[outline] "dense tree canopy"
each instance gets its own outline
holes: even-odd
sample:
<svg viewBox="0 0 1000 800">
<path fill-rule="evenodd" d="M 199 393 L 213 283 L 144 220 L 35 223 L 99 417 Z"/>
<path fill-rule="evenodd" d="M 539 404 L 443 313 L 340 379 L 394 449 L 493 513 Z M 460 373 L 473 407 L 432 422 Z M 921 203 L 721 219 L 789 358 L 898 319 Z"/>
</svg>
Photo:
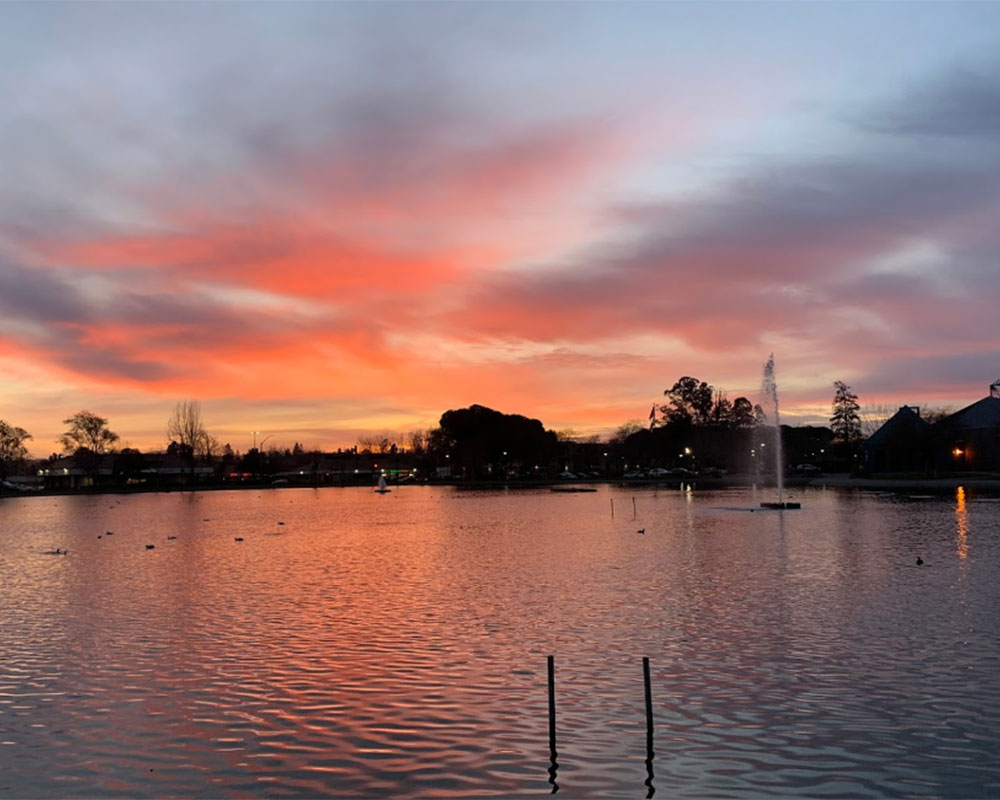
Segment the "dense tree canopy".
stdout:
<svg viewBox="0 0 1000 800">
<path fill-rule="evenodd" d="M 72 453 L 82 448 L 96 454 L 102 454 L 111 451 L 115 442 L 119 441 L 119 436 L 108 428 L 108 420 L 100 417 L 86 410 L 84 410 L 63 421 L 69 428 L 59 439 L 65 452 Z"/>
<path fill-rule="evenodd" d="M 557 439 L 555 432 L 545 430 L 541 421 L 518 415 L 505 414 L 480 405 L 474 405 L 467 408 L 445 411 L 440 420 L 440 426 L 431 433 L 429 445 L 431 450 L 450 455 L 454 467 L 464 469 L 474 476 L 480 476 L 494 464 L 499 465 L 518 463 L 524 465 L 546 464 L 556 451 Z"/>
<path fill-rule="evenodd" d="M 669 398 L 670 403 L 662 408 L 667 423 L 682 423 L 707 424 L 711 418 L 714 401 L 714 388 L 705 382 L 689 376 L 683 376 L 668 390 L 663 393 Z"/>
<path fill-rule="evenodd" d="M 11 425 L 4 420 L 0 420 L 0 478 L 6 478 L 11 469 L 25 460 L 28 456 L 28 452 L 24 442 L 29 439 L 33 438 L 27 431 L 22 428 Z"/>
<path fill-rule="evenodd" d="M 708 383 L 689 376 L 683 376 L 669 389 L 663 392 L 671 401 L 660 408 L 664 425 L 687 425 L 706 426 L 710 425 L 727 428 L 743 429 L 752 427 L 762 421 L 763 413 L 759 406 L 754 406 L 746 397 L 738 397 L 733 401 L 729 401 L 722 392 L 717 390 Z"/>
</svg>

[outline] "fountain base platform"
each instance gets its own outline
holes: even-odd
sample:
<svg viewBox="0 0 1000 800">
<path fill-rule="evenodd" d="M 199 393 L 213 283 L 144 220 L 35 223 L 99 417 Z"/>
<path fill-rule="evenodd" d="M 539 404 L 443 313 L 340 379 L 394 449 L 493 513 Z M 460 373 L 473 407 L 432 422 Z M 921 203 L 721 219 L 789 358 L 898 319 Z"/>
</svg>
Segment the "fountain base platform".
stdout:
<svg viewBox="0 0 1000 800">
<path fill-rule="evenodd" d="M 800 509 L 802 505 L 798 502 L 764 502 L 760 503 L 760 508 L 771 509 Z"/>
</svg>

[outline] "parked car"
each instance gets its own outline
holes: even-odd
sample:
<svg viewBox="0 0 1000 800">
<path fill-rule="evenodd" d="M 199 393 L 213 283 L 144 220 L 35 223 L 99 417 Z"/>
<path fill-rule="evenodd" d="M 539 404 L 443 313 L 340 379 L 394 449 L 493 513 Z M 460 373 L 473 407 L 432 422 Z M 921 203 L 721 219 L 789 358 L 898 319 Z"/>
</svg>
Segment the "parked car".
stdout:
<svg viewBox="0 0 1000 800">
<path fill-rule="evenodd" d="M 629 471 L 624 473 L 623 477 L 627 479 L 632 478 L 640 478 L 645 477 L 644 472 L 635 470 L 633 471 Z"/>
<path fill-rule="evenodd" d="M 670 476 L 687 477 L 693 476 L 694 473 L 687 469 L 682 467 L 678 467 L 669 470 L 668 473 Z"/>
<path fill-rule="evenodd" d="M 653 468 L 647 472 L 648 477 L 665 477 L 670 475 L 672 473 L 670 471 L 664 468 Z"/>
</svg>

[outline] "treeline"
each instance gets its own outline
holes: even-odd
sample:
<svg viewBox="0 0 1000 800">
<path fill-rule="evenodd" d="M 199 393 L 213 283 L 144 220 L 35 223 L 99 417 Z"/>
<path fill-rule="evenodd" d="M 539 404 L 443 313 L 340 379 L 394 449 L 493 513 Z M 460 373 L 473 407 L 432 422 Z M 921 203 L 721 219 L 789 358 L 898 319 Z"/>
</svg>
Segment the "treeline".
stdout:
<svg viewBox="0 0 1000 800">
<path fill-rule="evenodd" d="M 192 475 L 209 465 L 216 474 L 276 475 L 288 470 L 319 471 L 324 459 L 380 456 L 415 474 L 468 479 L 529 478 L 571 472 L 590 477 L 615 477 L 635 469 L 663 468 L 696 471 L 707 467 L 734 472 L 765 472 L 773 469 L 774 432 L 762 407 L 741 396 L 732 400 L 707 382 L 685 375 L 664 392 L 665 402 L 652 406 L 648 426 L 636 421 L 623 425 L 606 441 L 580 438 L 546 429 L 540 420 L 501 412 L 479 405 L 445 411 L 435 429 L 405 433 L 383 432 L 359 437 L 357 446 L 334 453 L 308 450 L 297 442 L 291 447 L 263 449 L 269 435 L 242 454 L 207 431 L 199 403 L 191 399 L 177 403 L 164 428 L 168 439 L 165 455 L 186 466 Z M 812 463 L 824 468 L 850 468 L 861 437 L 857 398 L 845 383 L 837 381 L 830 427 L 781 427 L 787 464 Z M 139 471 L 148 455 L 130 447 L 117 448 L 121 436 L 110 429 L 108 419 L 84 410 L 62 421 L 67 429 L 59 438 L 64 456 L 73 456 L 79 466 L 94 469 L 112 453 L 115 472 L 125 475 Z M 33 438 L 27 431 L 0 419 L 0 479 L 24 469 L 29 460 L 26 442 Z"/>
</svg>

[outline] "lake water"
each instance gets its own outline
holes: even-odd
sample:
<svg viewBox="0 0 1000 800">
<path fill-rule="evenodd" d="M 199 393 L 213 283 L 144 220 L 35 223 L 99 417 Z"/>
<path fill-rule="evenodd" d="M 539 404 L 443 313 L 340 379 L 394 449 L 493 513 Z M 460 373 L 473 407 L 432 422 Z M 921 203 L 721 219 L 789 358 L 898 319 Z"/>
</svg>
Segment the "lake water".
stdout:
<svg viewBox="0 0 1000 800">
<path fill-rule="evenodd" d="M 414 797 L 543 795 L 557 786 L 562 797 L 646 797 L 650 779 L 657 797 L 998 797 L 1000 789 L 1000 503 L 962 492 L 936 499 L 815 490 L 793 493 L 801 512 L 749 512 L 763 498 L 747 490 L 708 492 L 600 487 L 596 493 L 558 494 L 546 490 L 475 492 L 443 487 L 401 487 L 382 497 L 363 488 L 0 499 L 0 796 Z M 546 657 L 555 656 L 558 767 L 550 765 Z M 647 764 L 642 656 L 650 657 L 656 756 Z"/>
</svg>

